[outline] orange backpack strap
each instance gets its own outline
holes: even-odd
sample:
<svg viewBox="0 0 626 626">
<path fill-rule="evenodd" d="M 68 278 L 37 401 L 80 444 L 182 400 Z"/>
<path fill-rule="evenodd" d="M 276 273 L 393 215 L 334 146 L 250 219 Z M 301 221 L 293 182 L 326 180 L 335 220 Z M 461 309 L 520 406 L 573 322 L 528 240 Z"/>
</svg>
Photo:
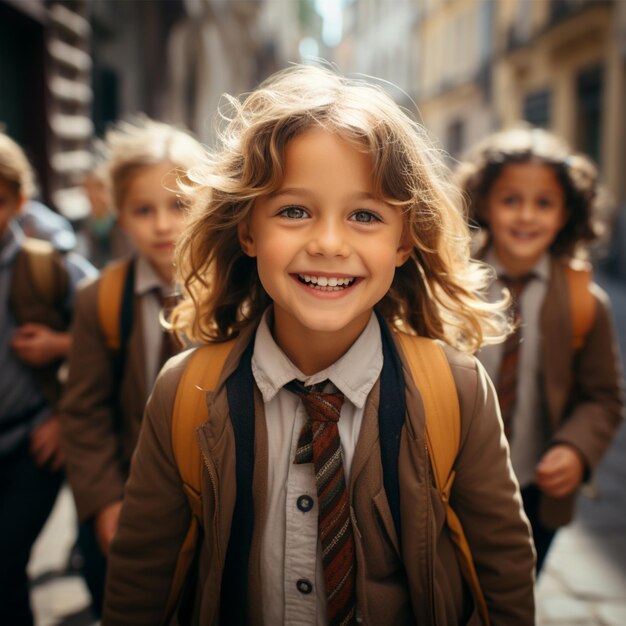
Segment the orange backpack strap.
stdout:
<svg viewBox="0 0 626 626">
<path fill-rule="evenodd" d="M 486 602 L 478 578 L 469 546 L 460 521 L 450 504 L 450 495 L 455 476 L 453 467 L 460 445 L 460 411 L 456 387 L 448 361 L 441 345 L 434 340 L 398 332 L 398 336 L 414 382 L 423 401 L 425 414 L 425 430 L 427 446 L 437 488 L 446 513 L 446 520 L 456 551 L 458 561 L 464 577 L 473 593 L 476 605 L 485 625 L 490 623 Z"/>
<path fill-rule="evenodd" d="M 196 441 L 195 431 L 209 418 L 206 401 L 206 393 L 215 389 L 226 360 L 234 344 L 234 339 L 225 343 L 211 344 L 198 348 L 191 354 L 179 382 L 175 397 L 171 427 L 172 448 L 185 493 L 192 511 L 191 523 L 178 556 L 166 609 L 164 624 L 168 624 L 176 608 L 188 572 L 196 552 L 202 509 L 201 482 L 202 462 L 200 450 Z"/>
<path fill-rule="evenodd" d="M 581 349 L 594 322 L 596 313 L 596 301 L 590 290 L 592 279 L 592 270 L 590 264 L 569 264 L 565 266 L 565 271 L 569 295 L 570 310 L 572 323 L 572 345 L 575 350 Z"/>
<path fill-rule="evenodd" d="M 101 273 L 98 289 L 98 317 L 107 347 L 111 350 L 120 350 L 121 344 L 120 313 L 126 276 L 130 266 L 128 259 L 109 264 Z"/>
</svg>

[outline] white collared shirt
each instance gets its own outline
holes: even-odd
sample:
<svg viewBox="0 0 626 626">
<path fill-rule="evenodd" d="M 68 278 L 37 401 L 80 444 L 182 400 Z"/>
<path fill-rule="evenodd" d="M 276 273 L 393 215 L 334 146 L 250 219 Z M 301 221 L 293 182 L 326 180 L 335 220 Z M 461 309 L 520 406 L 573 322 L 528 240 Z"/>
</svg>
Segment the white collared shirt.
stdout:
<svg viewBox="0 0 626 626">
<path fill-rule="evenodd" d="M 516 401 L 512 417 L 512 436 L 509 442 L 513 467 L 521 487 L 525 487 L 534 481 L 535 468 L 543 452 L 544 432 L 545 426 L 542 419 L 541 400 L 539 384 L 540 350 L 540 315 L 550 276 L 550 257 L 546 252 L 531 271 L 535 274 L 524 289 L 520 297 L 521 333 L 520 356 L 518 364 Z M 482 348 L 477 355 L 497 387 L 503 348 L 503 343 Z M 498 276 L 506 275 L 506 271 L 490 248 L 484 260 L 495 269 Z M 491 284 L 488 296 L 491 301 L 501 298 L 504 285 L 499 279 Z"/>
<path fill-rule="evenodd" d="M 342 448 L 345 477 L 348 485 L 351 465 L 360 431 L 366 399 L 381 373 L 383 362 L 380 326 L 374 312 L 362 333 L 345 355 L 329 367 L 311 376 L 306 376 L 293 364 L 275 342 L 270 330 L 266 311 L 256 333 L 252 363 L 253 374 L 264 401 L 268 440 L 268 496 L 261 551 L 261 567 L 263 623 L 315 626 L 327 625 L 326 598 L 320 552 L 318 548 L 318 510 L 315 478 L 312 463 L 297 465 L 293 463 L 300 433 L 307 418 L 301 400 L 282 386 L 296 378 L 308 386 L 328 379 L 345 397 L 338 425 Z M 303 593 L 299 588 L 306 590 L 310 585 L 311 593 Z"/>
</svg>

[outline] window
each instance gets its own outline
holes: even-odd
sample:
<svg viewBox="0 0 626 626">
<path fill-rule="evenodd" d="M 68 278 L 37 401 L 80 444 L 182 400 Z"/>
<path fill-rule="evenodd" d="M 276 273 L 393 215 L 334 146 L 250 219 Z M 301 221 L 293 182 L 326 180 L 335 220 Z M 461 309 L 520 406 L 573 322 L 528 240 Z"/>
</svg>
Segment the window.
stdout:
<svg viewBox="0 0 626 626">
<path fill-rule="evenodd" d="M 525 97 L 523 105 L 523 116 L 525 120 L 536 126 L 548 128 L 550 120 L 550 114 L 551 96 L 550 91 L 546 89 L 530 93 Z"/>
<path fill-rule="evenodd" d="M 601 117 L 603 82 L 602 69 L 599 65 L 579 73 L 577 80 L 577 114 L 576 119 L 577 135 L 576 140 L 578 148 L 593 158 L 596 163 L 600 164 L 601 158 Z"/>
</svg>

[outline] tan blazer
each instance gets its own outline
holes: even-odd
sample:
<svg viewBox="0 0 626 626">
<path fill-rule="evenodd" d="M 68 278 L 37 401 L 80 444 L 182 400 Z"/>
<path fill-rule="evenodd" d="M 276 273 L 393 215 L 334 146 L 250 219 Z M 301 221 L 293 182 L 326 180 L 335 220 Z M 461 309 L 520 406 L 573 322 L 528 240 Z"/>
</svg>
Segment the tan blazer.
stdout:
<svg viewBox="0 0 626 626">
<path fill-rule="evenodd" d="M 352 468 L 349 488 L 357 554 L 357 596 L 363 623 L 370 626 L 416 624 L 447 626 L 481 623 L 461 575 L 444 519 L 443 507 L 435 490 L 424 439 L 422 402 L 405 364 L 407 409 L 413 417 L 406 423 L 421 424 L 415 433 L 404 426 L 399 457 L 402 541 L 398 541 L 383 485 L 378 432 L 379 381 L 369 395 Z M 446 348 L 458 391 L 461 411 L 461 445 L 455 466 L 457 474 L 452 494 L 453 505 L 466 530 L 493 626 L 528 626 L 534 623 L 533 577 L 534 554 L 517 486 L 514 480 L 492 387 L 478 361 Z M 162 624 L 177 556 L 190 523 L 190 512 L 172 452 L 170 429 L 174 395 L 188 356 L 182 355 L 170 361 L 158 379 L 147 409 L 127 488 L 118 531 L 110 552 L 103 626 Z M 233 372 L 250 337 L 250 331 L 239 339 L 228 359 L 215 392 L 207 394 L 210 418 L 197 430 L 197 441 L 190 441 L 189 446 L 200 445 L 204 462 L 202 478 L 204 539 L 200 547 L 195 592 L 185 608 L 193 616 L 188 620 L 174 623 L 213 625 L 218 623 L 220 587 L 235 498 L 234 440 L 224 380 Z M 255 511 L 262 520 L 267 491 L 267 438 L 262 399 L 256 389 L 255 406 L 255 460 L 253 486 Z M 259 570 L 261 525 L 256 523 L 251 546 L 247 605 L 250 624 L 261 626 Z"/>
<path fill-rule="evenodd" d="M 549 434 L 546 448 L 557 443 L 568 443 L 577 449 L 583 457 L 589 474 L 597 465 L 610 443 L 623 418 L 624 398 L 624 386 L 618 347 L 611 317 L 608 295 L 595 284 L 591 287 L 597 304 L 594 323 L 581 349 L 575 353 L 572 344 L 572 324 L 568 290 L 564 267 L 561 262 L 552 259 L 551 278 L 542 308 L 540 333 L 541 351 L 540 391 L 543 399 L 545 425 Z M 573 515 L 576 493 L 559 499 L 543 496 L 541 508 L 542 521 L 549 527 L 555 528 L 569 522 Z"/>
<path fill-rule="evenodd" d="M 83 521 L 90 519 L 103 507 L 122 498 L 131 458 L 137 441 L 146 400 L 148 395 L 141 309 L 139 297 L 135 296 L 133 325 L 128 341 L 126 364 L 118 397 L 115 383 L 113 354 L 107 347 L 98 319 L 99 278 L 82 287 L 78 292 L 72 329 L 73 339 L 69 359 L 69 374 L 61 405 L 62 443 L 66 456 L 67 475 L 75 498 L 79 519 Z"/>
</svg>

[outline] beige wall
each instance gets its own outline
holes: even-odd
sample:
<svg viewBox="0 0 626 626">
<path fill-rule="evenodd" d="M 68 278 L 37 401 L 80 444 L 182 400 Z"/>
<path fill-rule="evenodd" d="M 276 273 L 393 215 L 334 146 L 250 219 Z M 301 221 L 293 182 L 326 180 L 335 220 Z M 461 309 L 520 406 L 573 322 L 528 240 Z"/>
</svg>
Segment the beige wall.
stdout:
<svg viewBox="0 0 626 626">
<path fill-rule="evenodd" d="M 624 59 L 621 52 L 619 33 L 616 27 L 618 3 L 591 2 L 586 9 L 553 26 L 547 24 L 549 0 L 536 0 L 533 4 L 532 27 L 528 35 L 528 44 L 512 50 L 506 50 L 507 35 L 514 26 L 514 21 L 518 16 L 519 0 L 503 0 L 497 16 L 496 40 L 500 55 L 494 67 L 494 106 L 498 125 L 507 126 L 522 118 L 524 97 L 535 91 L 547 88 L 551 94 L 550 129 L 577 147 L 578 136 L 577 119 L 578 107 L 576 85 L 580 73 L 595 66 L 602 67 L 603 88 L 601 110 L 600 153 L 603 180 L 615 198 L 620 202 L 624 202 L 624 147 L 625 133 L 624 120 L 625 102 Z"/>
</svg>

